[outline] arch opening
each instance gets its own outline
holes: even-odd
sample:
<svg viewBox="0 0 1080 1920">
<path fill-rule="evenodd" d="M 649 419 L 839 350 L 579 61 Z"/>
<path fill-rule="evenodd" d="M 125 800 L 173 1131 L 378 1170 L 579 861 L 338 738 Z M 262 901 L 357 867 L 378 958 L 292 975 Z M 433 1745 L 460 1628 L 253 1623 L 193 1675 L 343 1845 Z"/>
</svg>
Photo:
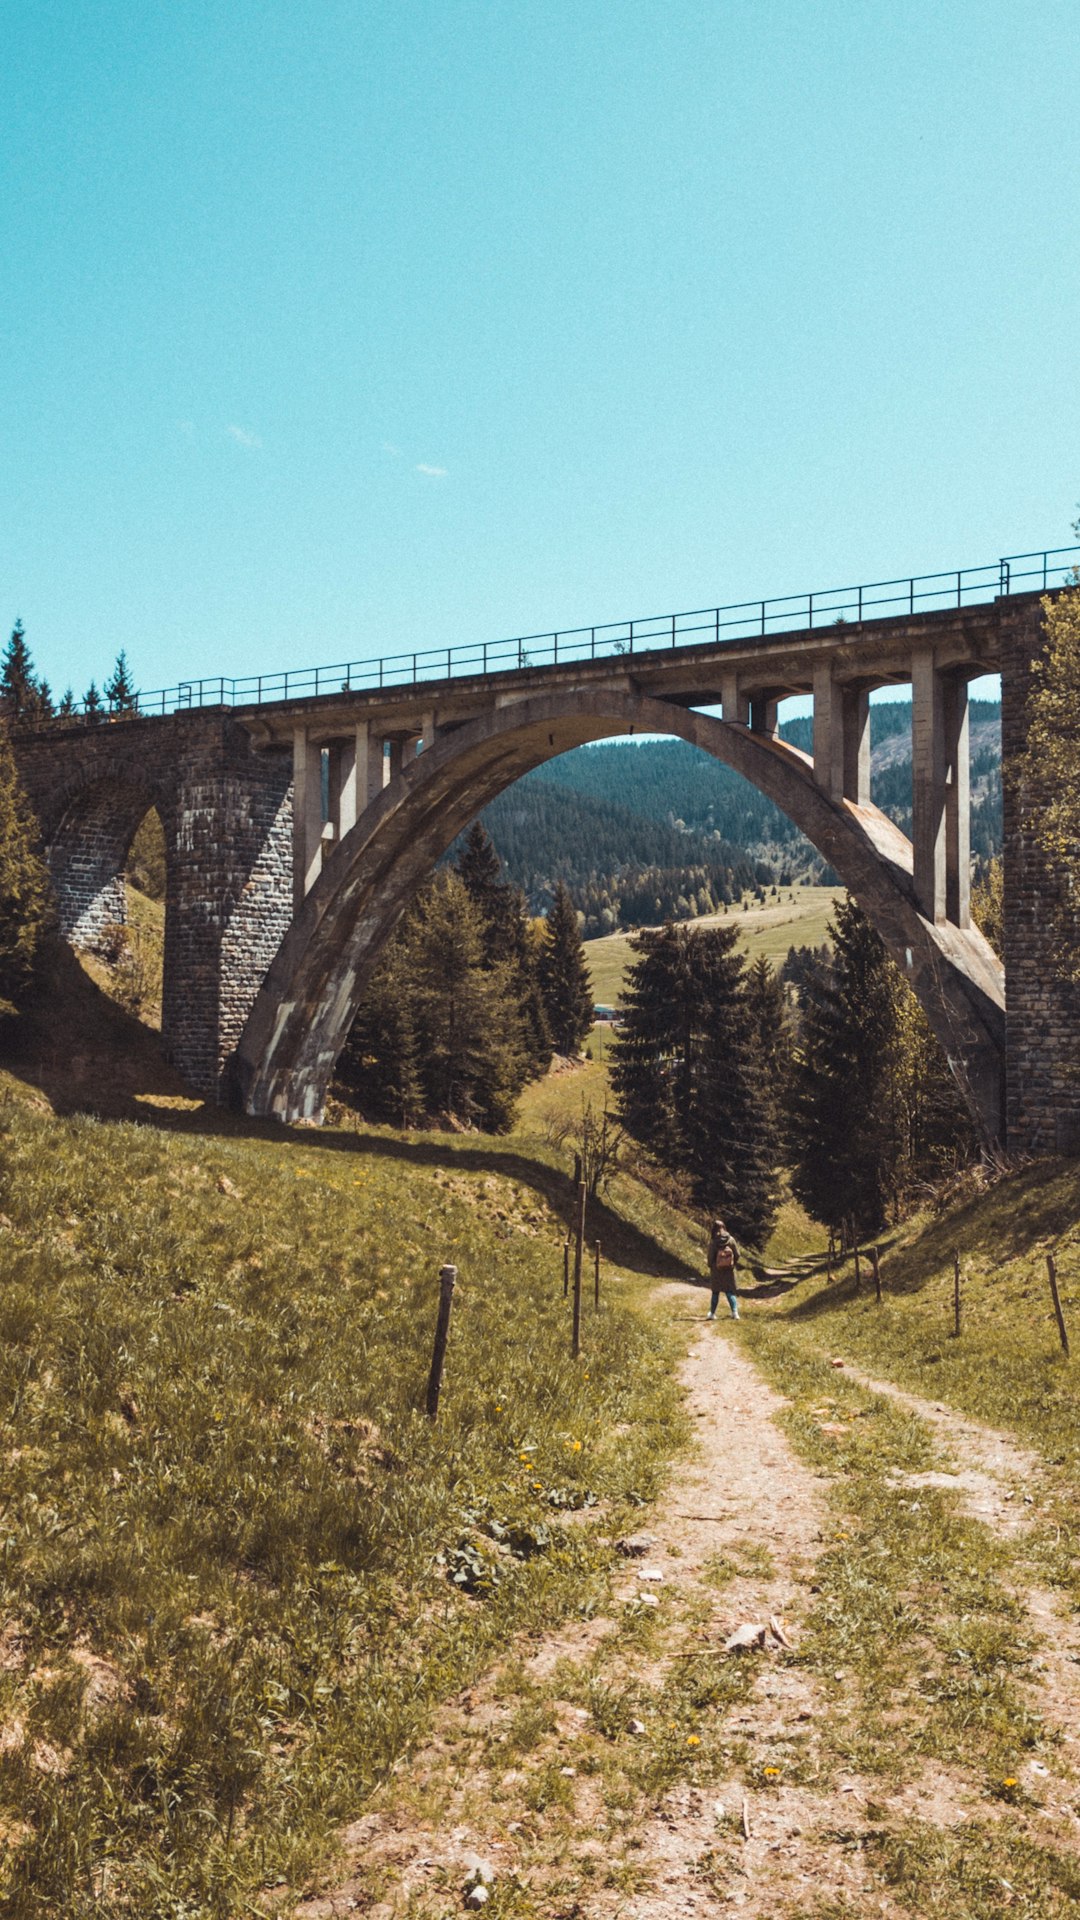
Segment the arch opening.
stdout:
<svg viewBox="0 0 1080 1920">
<path fill-rule="evenodd" d="M 803 830 L 867 913 L 923 1004 L 986 1134 L 1000 1137 L 1004 997 L 1002 969 L 980 934 L 926 921 L 914 901 L 911 844 L 877 808 L 831 799 L 815 781 L 809 756 L 773 737 L 632 692 L 605 691 L 587 711 L 573 692 L 529 697 L 444 735 L 392 780 L 333 852 L 282 942 L 247 1022 L 233 1063 L 235 1092 L 248 1110 L 292 1120 L 317 1118 L 356 1007 L 382 946 L 417 888 L 459 831 L 501 791 L 544 760 L 593 740 L 640 732 L 676 735 L 730 765 L 768 795 Z"/>
<path fill-rule="evenodd" d="M 158 1029 L 161 1023 L 167 857 L 166 833 L 152 794 L 133 784 L 105 780 L 84 791 L 69 804 L 47 848 L 60 934 L 82 956 L 100 986 L 145 1023 Z"/>
</svg>

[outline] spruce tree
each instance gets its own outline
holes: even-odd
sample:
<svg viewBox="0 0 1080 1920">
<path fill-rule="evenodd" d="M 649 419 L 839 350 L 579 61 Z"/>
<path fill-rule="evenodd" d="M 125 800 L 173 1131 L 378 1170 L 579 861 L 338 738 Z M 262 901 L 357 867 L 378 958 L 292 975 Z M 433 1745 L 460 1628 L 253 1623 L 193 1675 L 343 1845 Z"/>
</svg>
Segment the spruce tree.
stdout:
<svg viewBox="0 0 1080 1920">
<path fill-rule="evenodd" d="M 412 985 L 408 961 L 409 939 L 406 927 L 389 946 L 362 1001 L 337 1067 L 337 1079 L 342 1089 L 357 1102 L 368 1119 L 403 1128 L 415 1126 L 424 1115 L 425 1105 L 419 1050 L 412 1004 Z"/>
<path fill-rule="evenodd" d="M 838 901 L 831 927 L 834 949 L 832 976 L 811 974 L 805 983 L 801 1034 L 793 1071 L 790 1139 L 793 1152 L 792 1189 L 811 1214 L 824 1225 L 842 1230 L 850 1222 L 861 1236 L 880 1230 L 895 1183 L 898 1146 L 889 1080 L 896 1034 L 896 1006 L 889 959 L 880 939 L 853 901 Z"/>
<path fill-rule="evenodd" d="M 105 686 L 104 691 L 105 698 L 113 712 L 119 713 L 133 711 L 137 704 L 135 691 L 130 675 L 125 651 L 121 650 L 117 657 L 112 676 Z"/>
<path fill-rule="evenodd" d="M 550 1064 L 553 1049 L 543 997 L 539 983 L 536 952 L 530 941 L 526 902 L 522 892 L 504 879 L 502 861 L 481 822 L 476 820 L 469 829 L 455 868 L 469 897 L 482 919 L 485 964 L 509 967 L 513 994 L 519 1010 L 520 1036 L 530 1078 L 544 1073 Z"/>
<path fill-rule="evenodd" d="M 357 1014 L 338 1069 L 338 1082 L 368 1117 L 408 1125 L 422 1117 L 448 1118 L 494 1131 L 505 1131 L 513 1122 L 516 1099 L 529 1071 L 511 962 L 488 966 L 484 952 L 484 922 L 456 871 L 443 869 L 421 893 L 395 933 Z"/>
<path fill-rule="evenodd" d="M 617 1030 L 611 1054 L 610 1076 L 620 1119 L 628 1134 L 649 1150 L 660 1163 L 675 1169 L 683 1163 L 682 1120 L 685 1104 L 678 1089 L 687 1040 L 688 989 L 685 976 L 686 946 L 671 922 L 660 930 L 644 930 L 629 941 L 635 958 L 627 972 L 621 996 L 621 1022 Z"/>
<path fill-rule="evenodd" d="M 743 962 L 735 951 L 737 930 L 718 928 L 696 932 L 669 924 L 659 932 L 643 932 L 633 944 L 640 957 L 630 970 L 623 998 L 623 1021 L 615 1042 L 611 1076 L 622 1124 L 667 1168 L 689 1175 L 697 1204 L 722 1213 L 739 1237 L 760 1245 L 776 1212 L 778 1143 L 754 1043 L 754 1028 L 742 986 Z"/>
<path fill-rule="evenodd" d="M 575 908 L 565 884 L 559 881 L 547 919 L 546 941 L 540 955 L 539 979 L 552 1040 L 559 1053 L 573 1056 L 579 1052 L 592 1026 L 593 1014 L 593 993 Z"/>
<path fill-rule="evenodd" d="M 86 718 L 92 722 L 100 719 L 104 711 L 103 704 L 95 682 L 91 681 L 83 700 L 83 708 Z"/>
<path fill-rule="evenodd" d="M 17 620 L 0 663 L 0 711 L 10 726 L 36 718 L 38 706 L 38 689 L 30 654 L 21 620 Z"/>
<path fill-rule="evenodd" d="M 698 1206 L 722 1215 L 737 1236 L 759 1247 L 771 1228 L 777 1211 L 780 1146 L 775 1107 L 756 1022 L 746 991 L 743 960 L 735 950 L 737 930 L 717 928 L 683 936 L 688 945 L 690 991 L 696 1015 L 695 1060 L 684 1127 L 685 1159 Z"/>
<path fill-rule="evenodd" d="M 20 784 L 5 727 L 0 723 L 0 1012 L 11 1013 L 31 984 L 35 958 L 46 923 L 49 896 L 46 867 L 37 850 L 37 827 Z"/>
</svg>

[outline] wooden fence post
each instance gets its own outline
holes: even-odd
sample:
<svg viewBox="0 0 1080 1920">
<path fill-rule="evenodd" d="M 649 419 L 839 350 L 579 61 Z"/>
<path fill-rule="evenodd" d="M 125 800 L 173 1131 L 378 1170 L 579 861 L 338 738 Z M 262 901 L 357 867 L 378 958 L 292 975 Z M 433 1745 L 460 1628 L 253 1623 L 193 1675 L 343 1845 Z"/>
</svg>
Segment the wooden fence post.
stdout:
<svg viewBox="0 0 1080 1920">
<path fill-rule="evenodd" d="M 600 1297 L 601 1240 L 597 1239 L 594 1246 L 594 1309 L 599 1312 Z"/>
<path fill-rule="evenodd" d="M 453 1295 L 458 1271 L 456 1265 L 448 1264 L 440 1269 L 440 1297 L 433 1353 L 427 1389 L 426 1408 L 428 1418 L 434 1422 L 437 1417 L 444 1363 L 448 1341 Z"/>
<path fill-rule="evenodd" d="M 832 1228 L 829 1229 L 829 1236 L 827 1258 L 827 1284 L 831 1285 L 834 1277 L 833 1273 L 834 1251 L 834 1234 Z"/>
<path fill-rule="evenodd" d="M 954 1267 L 954 1337 L 958 1339 L 961 1335 L 962 1321 L 962 1307 L 961 1274 L 960 1260 L 958 1251 L 954 1251 L 953 1261 Z"/>
<path fill-rule="evenodd" d="M 856 1238 L 853 1249 L 854 1259 L 855 1293 L 861 1293 L 861 1279 L 860 1248 Z"/>
<path fill-rule="evenodd" d="M 876 1300 L 880 1304 L 882 1300 L 882 1290 L 880 1272 L 879 1250 L 875 1244 L 870 1250 L 870 1254 L 875 1288 Z"/>
<path fill-rule="evenodd" d="M 584 1181 L 580 1179 L 577 1190 L 577 1212 L 575 1238 L 572 1343 L 572 1354 L 576 1358 L 580 1352 L 580 1328 L 583 1256 L 585 1225 L 586 1190 Z"/>
<path fill-rule="evenodd" d="M 568 1298 L 569 1292 L 571 1241 L 569 1235 L 564 1242 L 563 1251 L 563 1299 Z"/>
<path fill-rule="evenodd" d="M 1047 1267 L 1052 1300 L 1057 1321 L 1061 1344 L 1066 1357 L 1070 1356 L 1069 1340 L 1060 1299 L 1057 1281 L 1056 1264 L 1052 1254 L 1047 1254 Z"/>
</svg>

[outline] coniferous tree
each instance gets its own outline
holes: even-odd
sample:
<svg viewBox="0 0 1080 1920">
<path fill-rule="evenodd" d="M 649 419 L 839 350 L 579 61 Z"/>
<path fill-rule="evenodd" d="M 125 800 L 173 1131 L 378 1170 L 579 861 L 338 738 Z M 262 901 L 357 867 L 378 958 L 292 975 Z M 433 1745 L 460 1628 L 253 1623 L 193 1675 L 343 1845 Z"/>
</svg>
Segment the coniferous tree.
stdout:
<svg viewBox="0 0 1080 1920">
<path fill-rule="evenodd" d="M 384 957 L 360 1006 L 337 1069 L 337 1077 L 344 1090 L 360 1097 L 367 1118 L 404 1128 L 415 1126 L 426 1112 L 419 1050 L 412 1004 L 412 983 L 408 963 L 408 934 L 403 930 Z"/>
<path fill-rule="evenodd" d="M 125 651 L 121 650 L 116 660 L 112 676 L 105 686 L 104 690 L 105 698 L 111 710 L 120 713 L 134 710 L 137 704 L 135 691 L 130 675 Z"/>
<path fill-rule="evenodd" d="M 477 820 L 469 829 L 455 869 L 482 920 L 485 964 L 508 967 L 519 1011 L 522 1043 L 531 1077 L 544 1073 L 550 1064 L 553 1048 L 544 1002 L 539 982 L 537 956 L 529 937 L 526 903 L 523 893 L 504 879 L 502 862 L 482 824 Z"/>
<path fill-rule="evenodd" d="M 752 1046 L 760 1081 L 760 1098 L 767 1107 L 774 1130 L 779 1130 L 785 1105 L 791 1046 L 791 1024 L 782 981 L 763 953 L 747 969 L 743 989 L 745 1009 Z"/>
<path fill-rule="evenodd" d="M 39 696 L 30 653 L 21 620 L 17 620 L 0 663 L 0 710 L 10 726 L 36 718 Z"/>
<path fill-rule="evenodd" d="M 689 987 L 685 941 L 670 922 L 660 930 L 643 930 L 629 942 L 636 958 L 626 973 L 621 998 L 622 1019 L 612 1048 L 610 1074 L 620 1120 L 630 1136 L 648 1149 L 660 1163 L 674 1169 L 684 1164 L 682 1146 L 688 1031 Z"/>
<path fill-rule="evenodd" d="M 84 715 L 91 721 L 99 720 L 104 712 L 103 704 L 95 682 L 91 681 L 83 700 Z"/>
<path fill-rule="evenodd" d="M 551 909 L 547 917 L 546 939 L 539 959 L 539 978 L 551 1036 L 557 1050 L 570 1056 L 579 1052 L 591 1028 L 593 1017 L 593 998 L 592 987 L 575 909 L 567 888 L 561 882 L 557 885 Z"/>
<path fill-rule="evenodd" d="M 74 716 L 76 707 L 75 698 L 72 690 L 69 685 L 65 690 L 57 709 L 57 716 L 63 719 L 69 719 Z"/>
<path fill-rule="evenodd" d="M 737 931 L 733 928 L 682 934 L 689 947 L 691 994 L 701 1009 L 697 1064 L 685 1128 L 685 1156 L 697 1204 L 722 1215 L 738 1236 L 760 1246 L 773 1224 L 779 1198 L 777 1172 L 780 1150 L 776 1110 L 759 1046 L 757 1025 L 747 999 L 743 960 L 735 950 Z"/>
<path fill-rule="evenodd" d="M 529 1071 L 511 962 L 488 966 L 484 952 L 484 921 L 456 871 L 443 869 L 419 895 L 394 936 L 361 1003 L 339 1064 L 338 1081 L 369 1117 L 406 1125 L 423 1116 L 448 1117 L 493 1131 L 504 1131 L 512 1124 L 515 1102 Z"/>
<path fill-rule="evenodd" d="M 735 952 L 736 928 L 694 931 L 669 924 L 662 931 L 642 933 L 632 944 L 641 957 L 631 968 L 623 998 L 623 1020 L 613 1051 L 612 1081 L 623 1126 L 666 1167 L 689 1174 L 697 1204 L 722 1212 L 738 1236 L 758 1245 L 770 1226 L 776 1208 L 778 1143 L 754 1043 L 754 1028 L 743 988 L 743 962 Z"/>
<path fill-rule="evenodd" d="M 801 1037 L 793 1069 L 791 1103 L 792 1189 L 808 1210 L 821 1223 L 841 1230 L 850 1222 L 859 1235 L 878 1232 L 885 1219 L 888 1202 L 895 1189 L 897 1140 L 888 1082 L 896 1035 L 895 995 L 883 943 L 853 901 L 838 902 L 832 924 L 834 955 L 831 975 L 808 976 L 805 988 Z"/>
<path fill-rule="evenodd" d="M 31 983 L 35 958 L 46 921 L 48 905 L 48 883 L 45 865 L 37 850 L 37 827 L 20 784 L 5 727 L 0 723 L 0 1011 L 11 1012 Z"/>
</svg>

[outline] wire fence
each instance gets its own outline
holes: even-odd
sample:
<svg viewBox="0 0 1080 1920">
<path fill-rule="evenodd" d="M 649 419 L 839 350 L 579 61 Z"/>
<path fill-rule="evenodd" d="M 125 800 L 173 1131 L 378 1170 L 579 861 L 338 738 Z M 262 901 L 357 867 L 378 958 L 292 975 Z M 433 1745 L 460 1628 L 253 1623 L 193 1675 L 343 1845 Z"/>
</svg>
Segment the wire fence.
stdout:
<svg viewBox="0 0 1080 1920">
<path fill-rule="evenodd" d="M 883 617 L 985 604 L 998 599 L 1063 586 L 1077 575 L 1080 545 L 1007 557 L 981 566 L 804 593 L 452 647 L 416 649 L 382 657 L 238 678 L 210 677 L 186 680 L 166 689 L 137 692 L 130 708 L 89 710 L 82 701 L 68 713 L 38 723 L 46 729 L 92 718 L 113 721 L 209 707 L 251 708 L 269 704 L 512 673 L 587 660 L 636 656 L 689 646 L 767 643 L 783 633 L 836 629 Z"/>
</svg>

